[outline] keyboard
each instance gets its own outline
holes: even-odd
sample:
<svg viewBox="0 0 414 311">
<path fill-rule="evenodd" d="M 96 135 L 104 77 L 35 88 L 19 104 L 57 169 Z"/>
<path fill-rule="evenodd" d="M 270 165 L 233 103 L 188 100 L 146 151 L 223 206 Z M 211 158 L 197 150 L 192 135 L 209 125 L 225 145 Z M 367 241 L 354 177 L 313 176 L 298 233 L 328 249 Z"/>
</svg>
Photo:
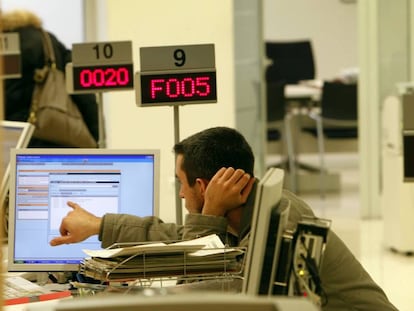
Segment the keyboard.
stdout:
<svg viewBox="0 0 414 311">
<path fill-rule="evenodd" d="M 70 298 L 72 295 L 71 291 L 67 289 L 48 289 L 35 283 L 29 281 L 19 276 L 13 277 L 6 277 L 4 281 L 3 291 L 4 305 L 25 304 L 32 302 L 63 299 L 66 298 Z"/>
<path fill-rule="evenodd" d="M 4 282 L 3 295 L 5 300 L 10 299 L 24 297 L 28 297 L 35 296 L 47 293 L 47 291 L 37 284 L 29 281 L 22 277 L 17 276 L 15 277 L 9 277 L 5 278 Z"/>
</svg>

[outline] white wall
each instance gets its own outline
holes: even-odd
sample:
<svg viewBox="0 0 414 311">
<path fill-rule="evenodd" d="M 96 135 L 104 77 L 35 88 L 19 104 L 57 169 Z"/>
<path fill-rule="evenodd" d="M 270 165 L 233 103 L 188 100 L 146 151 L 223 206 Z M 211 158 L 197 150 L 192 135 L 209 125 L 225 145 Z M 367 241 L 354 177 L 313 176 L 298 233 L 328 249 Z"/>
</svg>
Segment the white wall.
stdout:
<svg viewBox="0 0 414 311">
<path fill-rule="evenodd" d="M 132 40 L 135 71 L 140 71 L 139 47 L 188 44 L 214 43 L 216 57 L 218 104 L 213 104 L 180 106 L 180 139 L 209 127 L 221 125 L 235 126 L 233 38 L 232 0 L 211 0 L 207 1 L 179 0 L 172 1 L 158 0 L 107 0 L 96 2 L 99 23 L 98 40 Z M 108 93 L 104 97 L 104 107 L 108 148 L 161 148 L 161 164 L 160 207 L 161 217 L 167 221 L 175 221 L 174 156 L 172 149 L 174 142 L 174 120 L 172 107 L 154 107 L 138 108 L 135 103 L 135 93 L 130 91 Z"/>
<path fill-rule="evenodd" d="M 313 47 L 316 65 L 316 72 L 317 78 L 324 79 L 330 79 L 336 75 L 345 68 L 355 67 L 358 65 L 357 58 L 357 7 L 356 3 L 345 3 L 345 1 L 335 0 L 264 0 L 264 36 L 265 40 L 282 40 L 311 39 Z"/>
</svg>

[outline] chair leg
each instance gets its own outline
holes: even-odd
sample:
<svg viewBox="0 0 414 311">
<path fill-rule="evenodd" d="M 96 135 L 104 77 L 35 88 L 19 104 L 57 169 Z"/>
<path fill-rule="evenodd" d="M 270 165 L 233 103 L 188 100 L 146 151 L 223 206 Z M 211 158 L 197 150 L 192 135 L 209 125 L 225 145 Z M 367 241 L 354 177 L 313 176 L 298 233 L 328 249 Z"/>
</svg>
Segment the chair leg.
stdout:
<svg viewBox="0 0 414 311">
<path fill-rule="evenodd" d="M 296 193 L 297 191 L 297 177 L 295 156 L 294 152 L 292 135 L 291 126 L 291 122 L 292 115 L 288 113 L 285 116 L 283 121 L 285 130 L 284 131 L 286 136 L 284 140 L 286 143 L 289 170 L 290 174 L 290 181 L 292 192 Z"/>
<path fill-rule="evenodd" d="M 326 177 L 325 161 L 324 154 L 325 154 L 324 147 L 324 142 L 323 125 L 322 118 L 319 116 L 316 117 L 317 135 L 318 147 L 319 151 L 320 161 L 320 195 L 323 200 L 325 197 L 325 195 Z"/>
</svg>

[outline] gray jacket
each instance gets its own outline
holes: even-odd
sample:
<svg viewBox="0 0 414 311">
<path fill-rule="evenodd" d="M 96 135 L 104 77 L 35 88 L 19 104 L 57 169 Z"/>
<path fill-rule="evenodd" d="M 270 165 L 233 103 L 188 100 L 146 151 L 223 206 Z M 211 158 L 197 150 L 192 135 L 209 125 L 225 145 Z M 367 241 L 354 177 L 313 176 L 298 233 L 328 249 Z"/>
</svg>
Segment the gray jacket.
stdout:
<svg viewBox="0 0 414 311">
<path fill-rule="evenodd" d="M 327 303 L 322 307 L 323 311 L 380 311 L 397 310 L 388 300 L 381 288 L 376 284 L 343 242 L 334 232 L 330 230 L 324 255 L 320 269 L 320 276 L 323 288 L 327 297 Z M 187 214 L 184 226 L 163 222 L 157 217 L 139 217 L 128 215 L 106 214 L 103 218 L 99 239 L 102 243 L 102 247 L 107 247 L 116 242 L 136 242 L 169 240 L 190 239 L 214 233 L 225 239 L 225 243 L 233 246 L 238 245 L 247 245 L 249 225 L 241 229 L 240 239 L 227 233 L 227 221 L 225 217 L 208 216 L 197 214 Z M 313 212 L 305 202 L 292 193 L 284 190 L 283 199 L 289 200 L 291 204 L 288 225 L 291 229 L 295 229 L 297 222 L 305 215 L 313 216 Z M 246 207 L 245 209 L 251 212 L 251 208 Z"/>
</svg>

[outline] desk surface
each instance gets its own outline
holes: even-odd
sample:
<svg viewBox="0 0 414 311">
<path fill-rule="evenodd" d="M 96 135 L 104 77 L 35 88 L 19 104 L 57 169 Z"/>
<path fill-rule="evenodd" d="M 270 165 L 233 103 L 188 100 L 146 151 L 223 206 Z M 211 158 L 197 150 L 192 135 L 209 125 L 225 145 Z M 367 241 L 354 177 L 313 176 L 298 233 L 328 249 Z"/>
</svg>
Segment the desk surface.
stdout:
<svg viewBox="0 0 414 311">
<path fill-rule="evenodd" d="M 288 99 L 304 99 L 319 100 L 321 96 L 322 89 L 320 88 L 307 85 L 303 84 L 288 84 L 285 88 L 285 97 Z"/>
<path fill-rule="evenodd" d="M 3 306 L 3 310 L 6 311 L 26 311 L 29 309 L 33 311 L 39 310 L 40 311 L 50 310 L 54 310 L 56 305 L 57 305 L 59 300 L 55 299 L 56 300 L 52 300 L 35 302 L 5 306 Z M 67 299 L 69 298 L 64 298 Z"/>
</svg>

